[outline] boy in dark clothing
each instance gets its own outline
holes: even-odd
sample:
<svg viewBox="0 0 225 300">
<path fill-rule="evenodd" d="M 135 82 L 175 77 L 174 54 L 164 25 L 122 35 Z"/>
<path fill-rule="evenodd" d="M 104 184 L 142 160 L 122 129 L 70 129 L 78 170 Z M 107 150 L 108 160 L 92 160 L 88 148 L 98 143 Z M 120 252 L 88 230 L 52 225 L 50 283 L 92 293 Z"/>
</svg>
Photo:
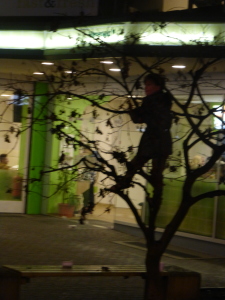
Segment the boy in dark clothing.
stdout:
<svg viewBox="0 0 225 300">
<path fill-rule="evenodd" d="M 172 142 L 170 133 L 170 129 L 172 121 L 171 109 L 172 103 L 172 98 L 168 93 L 162 92 L 165 85 L 164 79 L 160 76 L 156 74 L 149 74 L 144 78 L 146 98 L 144 98 L 141 106 L 130 111 L 130 117 L 134 123 L 146 123 L 146 129 L 141 138 L 137 154 L 134 159 L 127 163 L 127 173 L 118 183 L 111 188 L 111 191 L 120 190 L 129 187 L 131 181 L 136 171 L 140 169 L 152 158 L 152 171 L 151 169 L 152 180 L 157 182 L 157 178 L 161 175 L 165 167 L 166 160 L 172 152 Z"/>
</svg>

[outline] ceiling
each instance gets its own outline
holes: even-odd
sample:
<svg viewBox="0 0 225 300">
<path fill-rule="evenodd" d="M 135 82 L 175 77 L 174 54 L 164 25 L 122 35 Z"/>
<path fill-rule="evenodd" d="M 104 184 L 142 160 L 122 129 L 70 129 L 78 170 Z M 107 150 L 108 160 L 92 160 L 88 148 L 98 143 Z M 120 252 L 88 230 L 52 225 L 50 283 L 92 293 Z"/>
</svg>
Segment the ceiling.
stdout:
<svg viewBox="0 0 225 300">
<path fill-rule="evenodd" d="M 32 76 L 34 72 L 45 72 L 49 73 L 55 71 L 59 65 L 64 67 L 66 71 L 70 70 L 73 62 L 77 62 L 75 68 L 84 69 L 91 67 L 101 68 L 104 66 L 100 62 L 107 59 L 89 59 L 84 61 L 82 60 L 42 60 L 15 59 L 0 59 L 0 74 L 1 78 L 15 75 L 19 75 Z M 194 67 L 199 67 L 202 63 L 207 61 L 207 59 L 184 58 L 180 57 L 181 58 L 166 58 L 164 63 L 160 65 L 165 71 L 165 73 L 176 73 L 177 69 L 172 68 L 173 65 L 184 65 L 187 67 L 182 71 L 187 72 Z M 218 61 L 220 62 L 214 64 L 209 70 L 211 72 L 225 72 L 225 58 Z M 134 76 L 139 75 L 143 72 L 143 68 L 142 68 L 136 63 L 130 60 L 130 75 Z M 160 62 L 161 58 L 145 58 L 140 59 L 141 63 L 150 66 L 153 64 Z M 104 65 L 105 70 L 112 68 L 118 68 L 118 66 L 115 59 L 107 58 L 115 63 L 111 65 Z M 43 65 L 42 62 L 52 62 L 54 65 Z"/>
<path fill-rule="evenodd" d="M 62 60 L 52 61 L 53 65 L 43 65 L 41 60 L 15 59 L 0 59 L 0 80 L 10 80 L 10 79 L 34 81 L 43 80 L 43 75 L 34 75 L 33 72 L 45 72 L 46 74 L 50 74 L 55 73 L 59 65 L 63 67 L 63 72 L 71 70 L 72 63 L 75 64 L 74 68 L 79 70 L 83 70 L 89 68 L 97 68 L 103 69 L 110 73 L 113 76 L 119 76 L 120 72 L 115 72 L 107 71 L 111 68 L 119 68 L 116 64 L 114 58 L 114 64 L 111 65 L 101 64 L 102 59 L 88 59 L 87 61 L 79 60 Z M 165 72 L 165 74 L 175 74 L 179 72 L 187 73 L 194 67 L 198 67 L 202 65 L 203 59 L 186 58 L 176 58 L 168 60 L 160 66 Z M 129 72 L 130 76 L 138 76 L 143 73 L 143 69 L 137 63 L 131 62 Z M 218 72 L 225 73 L 225 59 L 222 59 L 207 71 L 214 72 Z M 141 63 L 148 65 L 154 64 L 158 60 L 155 58 L 142 58 Z M 175 64 L 184 65 L 187 67 L 184 69 L 176 69 L 171 67 Z M 0 84 L 0 95 L 4 91 L 5 93 L 5 88 Z"/>
</svg>

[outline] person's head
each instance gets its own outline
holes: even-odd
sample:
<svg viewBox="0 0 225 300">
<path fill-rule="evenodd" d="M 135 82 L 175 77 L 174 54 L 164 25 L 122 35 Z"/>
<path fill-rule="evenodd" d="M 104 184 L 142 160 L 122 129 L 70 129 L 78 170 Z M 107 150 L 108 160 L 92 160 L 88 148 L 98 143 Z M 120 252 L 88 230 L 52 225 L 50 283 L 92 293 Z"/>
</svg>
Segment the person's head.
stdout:
<svg viewBox="0 0 225 300">
<path fill-rule="evenodd" d="M 161 76 L 157 74 L 149 74 L 144 78 L 145 90 L 146 96 L 151 95 L 161 90 L 165 87 L 165 79 Z"/>
<path fill-rule="evenodd" d="M 7 165 L 8 163 L 8 159 L 7 154 L 1 154 L 0 157 L 0 163 L 5 164 Z"/>
</svg>

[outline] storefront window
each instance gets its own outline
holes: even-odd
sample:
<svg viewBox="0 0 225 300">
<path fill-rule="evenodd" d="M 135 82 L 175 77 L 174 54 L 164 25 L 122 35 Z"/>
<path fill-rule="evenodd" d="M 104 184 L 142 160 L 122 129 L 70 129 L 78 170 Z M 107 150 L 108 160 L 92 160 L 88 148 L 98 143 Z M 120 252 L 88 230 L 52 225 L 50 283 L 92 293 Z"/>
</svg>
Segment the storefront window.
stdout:
<svg viewBox="0 0 225 300">
<path fill-rule="evenodd" d="M 28 103 L 26 97 L 15 98 L 15 94 L 9 93 L 11 94 L 4 94 L 0 96 L 0 113 L 1 117 L 0 124 L 0 196 L 0 212 L 24 212 L 24 205 L 22 200 L 24 175 L 25 170 L 24 165 L 25 151 L 26 143 L 24 139 L 26 134 L 21 134 L 22 123 L 25 122 L 25 118 L 22 122 L 22 114 L 25 113 L 25 107 Z M 23 156 L 20 155 L 22 148 Z"/>
<path fill-rule="evenodd" d="M 170 222 L 179 205 L 182 195 L 182 189 L 183 179 L 185 175 L 184 159 L 182 155 L 183 147 L 181 136 L 185 136 L 185 132 L 188 128 L 184 121 L 176 125 L 172 129 L 172 134 L 174 141 L 174 151 L 171 165 L 165 172 L 165 183 L 163 201 L 157 221 L 157 226 L 163 228 Z M 223 197 L 217 197 L 213 198 L 206 198 L 198 202 L 190 208 L 189 212 L 180 226 L 179 231 L 215 238 L 225 238 L 224 223 L 225 213 Z M 225 163 L 224 154 L 209 171 L 197 179 L 192 189 L 192 194 L 193 196 L 217 189 L 225 189 Z M 201 140 L 188 151 L 190 168 L 194 170 L 204 165 L 211 156 L 213 150 L 201 141 Z M 200 128 L 203 132 L 209 128 L 220 129 L 224 126 L 222 122 L 225 118 L 221 106 L 216 105 L 212 107 L 218 109 L 218 112 L 214 113 L 215 117 L 206 119 Z M 199 109 L 199 105 L 192 105 L 192 111 L 194 112 Z M 189 142 L 192 143 L 196 138 L 194 135 Z M 218 141 L 223 142 L 222 136 Z M 214 142 L 217 142 L 215 138 Z"/>
</svg>

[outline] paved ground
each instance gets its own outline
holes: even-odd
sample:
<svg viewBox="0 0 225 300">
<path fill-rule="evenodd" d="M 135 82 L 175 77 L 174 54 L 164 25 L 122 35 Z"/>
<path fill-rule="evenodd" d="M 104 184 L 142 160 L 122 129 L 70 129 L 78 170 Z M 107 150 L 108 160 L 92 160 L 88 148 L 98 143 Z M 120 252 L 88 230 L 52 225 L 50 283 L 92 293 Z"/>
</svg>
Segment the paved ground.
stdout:
<svg viewBox="0 0 225 300">
<path fill-rule="evenodd" d="M 127 241 L 143 244 L 143 240 L 139 238 L 115 231 L 111 228 L 111 224 L 95 220 L 90 220 L 89 224 L 83 225 L 77 224 L 75 220 L 64 219 L 48 216 L 37 216 L 6 214 L 0 214 L 0 265 L 11 264 L 45 264 L 54 265 L 66 260 L 71 260 L 76 264 L 98 264 L 102 265 L 107 264 L 144 264 L 145 250 L 135 248 L 122 244 Z M 34 279 L 28 284 L 22 286 L 21 295 L 21 300 L 97 300 L 132 299 L 137 300 L 142 298 L 144 282 L 141 278 L 131 278 L 127 279 L 119 278 L 89 278 L 42 278 Z M 192 253 L 184 251 L 184 249 L 172 249 L 163 257 L 162 261 L 168 265 L 175 265 L 187 268 L 191 270 L 200 272 L 202 275 L 202 285 L 205 289 L 201 293 L 201 299 L 208 300 L 225 299 L 225 294 L 224 289 L 219 289 L 225 287 L 225 258 L 207 257 L 199 253 Z M 175 251 L 185 255 L 174 255 Z M 69 225 L 76 225 L 76 228 L 70 228 Z M 220 288 L 217 290 L 210 288 L 213 288 Z"/>
</svg>

